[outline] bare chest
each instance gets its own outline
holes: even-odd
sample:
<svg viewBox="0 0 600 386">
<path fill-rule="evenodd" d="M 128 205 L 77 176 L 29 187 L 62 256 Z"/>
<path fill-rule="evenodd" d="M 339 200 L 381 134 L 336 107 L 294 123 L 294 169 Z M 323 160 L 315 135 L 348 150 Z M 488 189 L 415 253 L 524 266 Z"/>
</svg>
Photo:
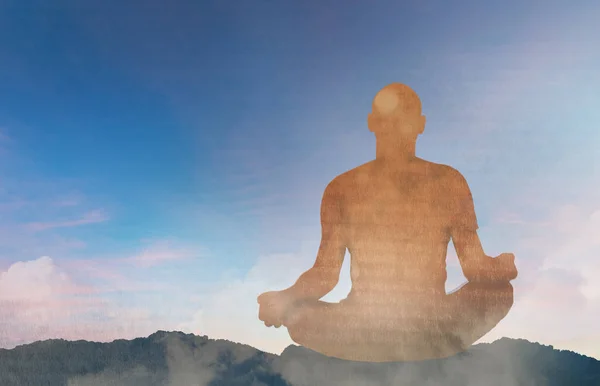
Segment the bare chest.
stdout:
<svg viewBox="0 0 600 386">
<path fill-rule="evenodd" d="M 447 226 L 448 217 L 446 192 L 435 180 L 424 178 L 406 178 L 404 179 L 386 179 L 372 180 L 358 186 L 346 200 L 345 211 L 346 224 L 354 231 L 365 230 L 375 230 L 379 228 L 392 228 L 410 234 L 418 233 L 425 230 L 429 231 L 442 230 Z"/>
</svg>

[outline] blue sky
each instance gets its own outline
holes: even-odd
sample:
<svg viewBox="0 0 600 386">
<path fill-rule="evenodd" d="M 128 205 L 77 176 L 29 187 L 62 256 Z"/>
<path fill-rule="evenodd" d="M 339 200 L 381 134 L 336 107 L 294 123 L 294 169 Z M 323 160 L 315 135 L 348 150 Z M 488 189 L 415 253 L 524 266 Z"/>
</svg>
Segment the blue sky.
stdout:
<svg viewBox="0 0 600 386">
<path fill-rule="evenodd" d="M 0 4 L 0 264 L 6 287 L 20 282 L 29 289 L 44 283 L 62 299 L 63 291 L 52 287 L 57 274 L 85 295 L 87 311 L 72 310 L 79 318 L 96 305 L 111 320 L 79 335 L 97 337 L 146 334 L 158 329 L 183 329 L 250 343 L 275 352 L 289 341 L 280 333 L 254 325 L 254 292 L 274 285 L 287 286 L 313 261 L 319 238 L 319 205 L 323 188 L 334 176 L 374 157 L 374 139 L 365 126 L 371 100 L 380 88 L 391 82 L 405 82 L 419 93 L 429 122 L 416 150 L 421 157 L 454 166 L 465 175 L 473 192 L 484 244 L 489 255 L 513 250 L 522 263 L 522 308 L 497 333 L 552 343 L 600 356 L 584 343 L 600 337 L 568 334 L 570 319 L 541 334 L 535 322 L 516 327 L 548 297 L 541 284 L 564 285 L 565 304 L 582 304 L 579 315 L 587 321 L 600 306 L 600 287 L 590 284 L 589 272 L 600 272 L 592 257 L 597 251 L 594 235 L 600 201 L 594 193 L 598 182 L 600 76 L 599 31 L 595 24 L 600 8 L 592 2 L 464 2 L 460 5 L 430 1 L 316 2 L 139 2 L 5 1 Z M 222 319 L 231 313 L 251 328 L 227 327 Z M 43 319 L 55 335 L 64 333 L 49 315 Z M 218 301 L 239 285 L 235 300 Z M 40 336 L 34 324 L 22 340 Z M 461 282 L 456 265 L 450 276 Z M 593 235 L 582 240 L 583 228 Z M 121 329 L 133 319 L 131 330 Z M 547 311 L 552 319 L 559 308 Z"/>
</svg>

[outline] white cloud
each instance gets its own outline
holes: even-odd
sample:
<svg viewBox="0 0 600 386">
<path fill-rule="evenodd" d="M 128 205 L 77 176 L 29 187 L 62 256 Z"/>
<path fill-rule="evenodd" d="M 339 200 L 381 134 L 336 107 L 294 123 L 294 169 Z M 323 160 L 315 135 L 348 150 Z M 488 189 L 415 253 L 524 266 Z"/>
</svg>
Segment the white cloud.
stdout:
<svg viewBox="0 0 600 386">
<path fill-rule="evenodd" d="M 92 292 L 90 288 L 76 284 L 67 274 L 59 269 L 49 257 L 42 257 L 37 260 L 13 263 L 6 272 L 0 273 L 0 302 L 2 306 L 0 310 L 3 326 L 0 338 L 0 345 L 7 346 L 37 339 L 41 336 L 48 335 L 49 330 L 64 323 L 66 318 L 74 316 L 78 311 L 91 307 L 101 309 L 103 304 L 93 297 L 84 296 Z"/>
<path fill-rule="evenodd" d="M 600 285 L 599 281 L 600 275 L 600 209 L 592 211 L 587 213 L 579 208 L 574 207 L 577 217 L 573 216 L 560 225 L 561 231 L 559 236 L 562 243 L 553 251 L 549 251 L 548 256 L 545 262 L 545 267 L 550 268 L 573 269 L 577 270 L 582 276 L 585 281 L 582 290 L 588 298 L 600 299 Z M 570 224 L 566 228 L 564 224 Z"/>
<path fill-rule="evenodd" d="M 281 254 L 261 257 L 245 277 L 238 279 L 225 279 L 200 301 L 200 310 L 196 312 L 193 319 L 178 326 L 181 330 L 218 339 L 225 339 L 251 345 L 261 350 L 274 353 L 279 353 L 292 342 L 285 328 L 276 329 L 265 327 L 258 318 L 258 311 L 257 296 L 266 291 L 273 290 L 279 290 L 289 287 L 313 263 L 308 257 L 291 254 Z"/>
<path fill-rule="evenodd" d="M 59 266 L 49 257 L 42 257 L 36 260 L 16 262 L 0 275 L 0 318 L 2 326 L 0 330 L 0 346 L 8 348 L 38 340 L 61 338 L 74 340 L 81 339 L 100 341 L 146 336 L 160 328 L 170 327 L 164 325 L 165 321 L 143 308 L 126 307 L 109 300 L 98 288 L 82 284 L 66 271 Z"/>
<path fill-rule="evenodd" d="M 36 222 L 27 224 L 27 228 L 33 231 L 41 231 L 50 229 L 59 228 L 74 227 L 84 225 L 99 223 L 107 221 L 109 217 L 104 210 L 93 210 L 76 219 L 68 220 L 45 222 Z"/>
<path fill-rule="evenodd" d="M 528 227 L 537 229 L 538 237 L 522 241 L 526 244 L 526 250 L 533 256 L 521 256 L 521 260 L 538 259 L 541 263 L 521 271 L 520 276 L 515 283 L 515 290 L 518 297 L 513 308 L 507 317 L 487 339 L 503 336 L 520 337 L 575 351 L 600 358 L 600 338 L 597 334 L 597 327 L 600 323 L 600 286 L 597 281 L 600 276 L 600 263 L 598 259 L 600 255 L 600 212 L 594 202 L 580 201 L 577 206 L 572 204 L 560 206 L 542 223 L 528 223 Z"/>
<path fill-rule="evenodd" d="M 87 289 L 82 286 L 78 286 L 70 280 L 66 273 L 59 271 L 50 257 L 45 256 L 36 260 L 23 262 L 17 262 L 11 265 L 7 271 L 0 274 L 0 299 L 6 301 L 24 300 L 29 301 L 42 301 L 47 300 L 58 294 L 64 294 L 81 292 L 84 293 Z"/>
<path fill-rule="evenodd" d="M 184 247 L 176 245 L 171 240 L 160 240 L 153 242 L 142 250 L 139 254 L 125 259 L 125 261 L 139 267 L 146 268 L 166 263 L 172 261 L 202 256 L 203 252 L 197 248 Z"/>
</svg>

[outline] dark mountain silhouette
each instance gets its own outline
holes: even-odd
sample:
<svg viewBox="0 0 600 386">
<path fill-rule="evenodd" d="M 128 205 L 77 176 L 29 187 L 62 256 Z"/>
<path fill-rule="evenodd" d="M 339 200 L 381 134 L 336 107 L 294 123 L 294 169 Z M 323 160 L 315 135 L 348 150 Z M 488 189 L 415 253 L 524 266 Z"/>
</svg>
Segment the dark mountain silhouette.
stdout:
<svg viewBox="0 0 600 386">
<path fill-rule="evenodd" d="M 298 346 L 290 346 L 279 356 L 263 352 L 246 345 L 178 332 L 158 331 L 148 337 L 102 343 L 83 341 L 50 340 L 19 346 L 10 350 L 0 350 L 0 385 L 166 385 L 173 386 L 204 385 L 208 386 L 231 385 L 431 385 L 542 385 L 546 386 L 565 385 L 600 386 L 600 361 L 573 352 L 556 350 L 552 347 L 526 341 L 504 338 L 490 344 L 478 344 L 466 352 L 446 359 L 417 362 L 391 363 L 372 363 L 350 362 L 328 357 Z"/>
</svg>

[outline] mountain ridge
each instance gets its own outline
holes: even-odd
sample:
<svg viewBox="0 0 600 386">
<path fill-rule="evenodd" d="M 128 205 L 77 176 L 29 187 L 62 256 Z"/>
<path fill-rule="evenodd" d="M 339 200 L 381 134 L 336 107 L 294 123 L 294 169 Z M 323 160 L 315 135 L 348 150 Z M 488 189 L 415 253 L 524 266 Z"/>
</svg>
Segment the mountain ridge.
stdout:
<svg viewBox="0 0 600 386">
<path fill-rule="evenodd" d="M 176 331 L 159 330 L 146 337 L 99 342 L 83 340 L 47 339 L 17 346 L 11 349 L 0 349 L 0 385 L 11 385 L 162 385 L 174 386 L 201 385 L 272 385 L 277 386 L 300 385 L 472 385 L 581 385 L 600 386 L 600 363 L 597 359 L 568 350 L 558 350 L 552 346 L 522 339 L 502 338 L 490 343 L 482 343 L 472 346 L 468 351 L 449 358 L 417 362 L 381 363 L 351 362 L 325 356 L 300 346 L 290 345 L 279 355 L 263 351 L 246 344 Z"/>
</svg>

